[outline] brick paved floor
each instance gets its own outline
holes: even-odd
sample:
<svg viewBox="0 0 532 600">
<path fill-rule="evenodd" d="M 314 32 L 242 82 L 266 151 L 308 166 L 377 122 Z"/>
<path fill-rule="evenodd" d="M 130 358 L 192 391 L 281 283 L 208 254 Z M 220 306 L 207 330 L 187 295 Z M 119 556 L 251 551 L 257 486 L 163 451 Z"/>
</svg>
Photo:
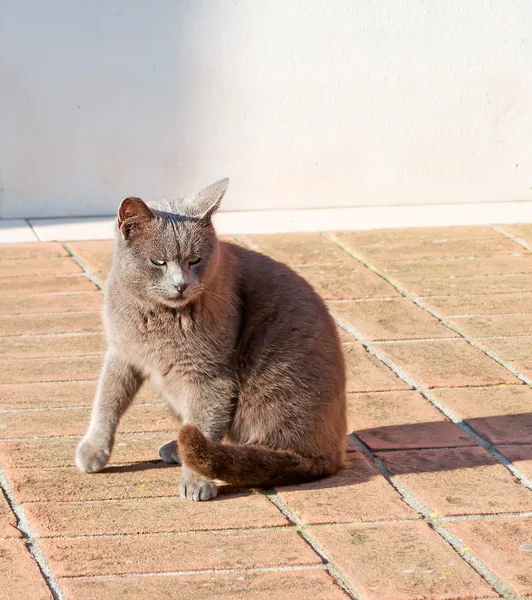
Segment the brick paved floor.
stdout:
<svg viewBox="0 0 532 600">
<path fill-rule="evenodd" d="M 110 241 L 5 245 L 0 248 L 0 479 L 0 595 L 3 600 L 37 600 L 54 597 L 71 600 L 221 599 L 355 599 L 382 600 L 532 597 L 532 358 L 532 225 L 240 237 L 237 241 L 289 263 L 325 297 L 340 329 L 348 366 L 350 448 L 344 471 L 330 480 L 275 490 L 232 493 L 205 504 L 188 503 L 175 498 L 179 468 L 160 464 L 156 448 L 173 436 L 173 420 L 146 388 L 121 424 L 111 468 L 98 475 L 81 475 L 73 466 L 74 449 L 85 428 L 104 348 L 100 317 L 103 284 L 110 264 Z"/>
</svg>

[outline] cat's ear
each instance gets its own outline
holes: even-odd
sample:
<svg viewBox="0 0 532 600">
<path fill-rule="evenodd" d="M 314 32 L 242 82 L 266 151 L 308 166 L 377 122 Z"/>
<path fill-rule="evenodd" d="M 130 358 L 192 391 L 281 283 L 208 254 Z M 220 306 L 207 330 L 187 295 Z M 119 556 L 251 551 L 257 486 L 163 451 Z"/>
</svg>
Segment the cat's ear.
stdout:
<svg viewBox="0 0 532 600">
<path fill-rule="evenodd" d="M 134 197 L 128 197 L 122 201 L 118 213 L 118 227 L 125 239 L 127 239 L 134 233 L 147 228 L 156 216 L 151 210 L 140 198 Z"/>
<path fill-rule="evenodd" d="M 225 178 L 207 187 L 195 194 L 186 197 L 183 201 L 184 212 L 188 216 L 204 220 L 209 220 L 219 207 L 222 199 L 226 192 L 229 183 L 229 179 Z"/>
</svg>

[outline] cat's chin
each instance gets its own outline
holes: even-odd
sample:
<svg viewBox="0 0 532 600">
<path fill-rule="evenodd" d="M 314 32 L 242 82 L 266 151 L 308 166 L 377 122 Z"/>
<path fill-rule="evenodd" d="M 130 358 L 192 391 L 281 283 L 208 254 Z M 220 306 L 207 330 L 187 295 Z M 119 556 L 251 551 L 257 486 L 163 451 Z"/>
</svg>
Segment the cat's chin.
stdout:
<svg viewBox="0 0 532 600">
<path fill-rule="evenodd" d="M 190 304 L 197 296 L 183 297 L 176 297 L 158 296 L 158 301 L 167 306 L 174 309 L 181 310 Z"/>
</svg>

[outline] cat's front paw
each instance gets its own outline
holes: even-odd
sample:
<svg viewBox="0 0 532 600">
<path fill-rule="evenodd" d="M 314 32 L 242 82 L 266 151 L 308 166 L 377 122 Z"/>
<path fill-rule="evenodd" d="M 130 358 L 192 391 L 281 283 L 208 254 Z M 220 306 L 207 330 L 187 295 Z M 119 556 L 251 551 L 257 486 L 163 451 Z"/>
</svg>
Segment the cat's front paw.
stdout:
<svg viewBox="0 0 532 600">
<path fill-rule="evenodd" d="M 158 451 L 160 457 L 165 463 L 174 464 L 181 464 L 177 442 L 176 440 L 171 440 L 160 447 Z"/>
<path fill-rule="evenodd" d="M 195 501 L 204 501 L 215 498 L 218 493 L 217 485 L 201 477 L 189 472 L 183 471 L 179 485 L 179 495 L 181 498 Z"/>
<path fill-rule="evenodd" d="M 109 460 L 111 452 L 111 447 L 95 443 L 88 438 L 83 438 L 76 448 L 75 463 L 80 471 L 88 473 L 95 473 L 102 470 L 107 464 Z"/>
</svg>

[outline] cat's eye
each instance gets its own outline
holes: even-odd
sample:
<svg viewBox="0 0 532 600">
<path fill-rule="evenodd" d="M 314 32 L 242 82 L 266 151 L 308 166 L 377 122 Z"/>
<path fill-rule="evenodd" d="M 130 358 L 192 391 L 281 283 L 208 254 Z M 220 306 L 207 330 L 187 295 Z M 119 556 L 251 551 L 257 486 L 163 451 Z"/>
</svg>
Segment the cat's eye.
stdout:
<svg viewBox="0 0 532 600">
<path fill-rule="evenodd" d="M 158 266 L 162 266 L 166 265 L 166 262 L 162 260 L 156 259 L 151 259 L 151 261 L 154 265 Z"/>
<path fill-rule="evenodd" d="M 188 264 L 191 266 L 198 264 L 201 260 L 201 258 L 199 257 L 193 257 L 188 260 Z"/>
</svg>

